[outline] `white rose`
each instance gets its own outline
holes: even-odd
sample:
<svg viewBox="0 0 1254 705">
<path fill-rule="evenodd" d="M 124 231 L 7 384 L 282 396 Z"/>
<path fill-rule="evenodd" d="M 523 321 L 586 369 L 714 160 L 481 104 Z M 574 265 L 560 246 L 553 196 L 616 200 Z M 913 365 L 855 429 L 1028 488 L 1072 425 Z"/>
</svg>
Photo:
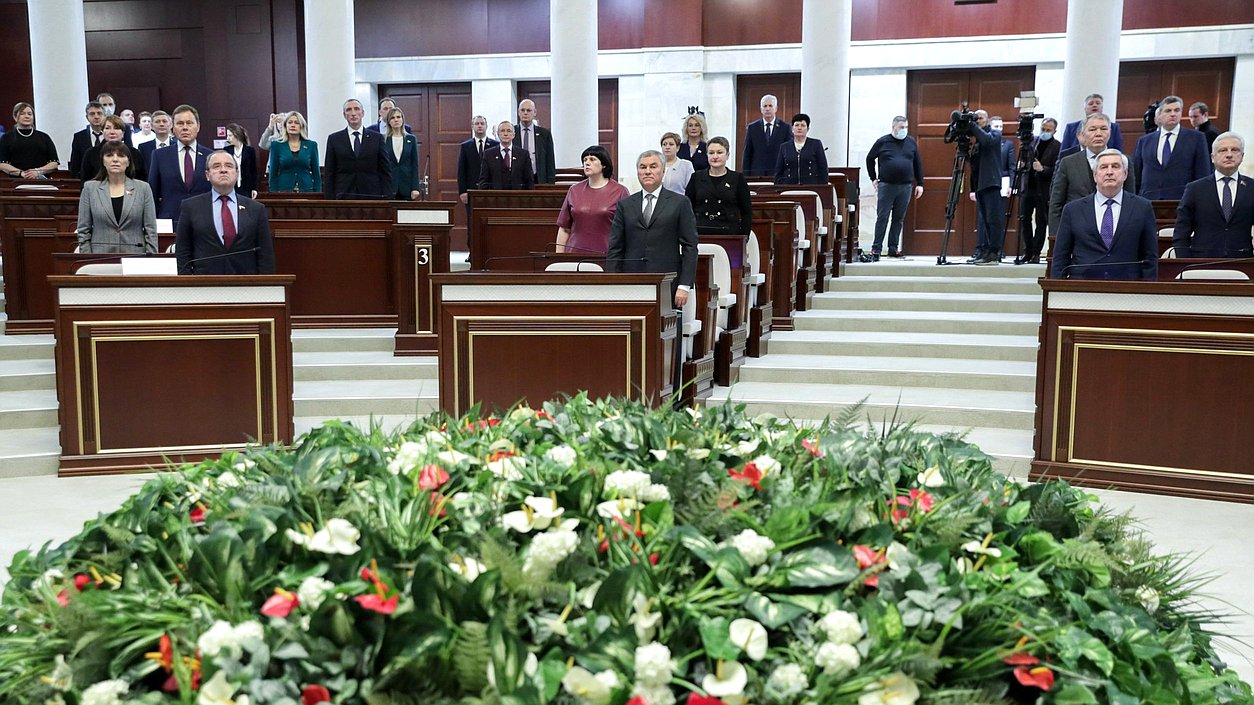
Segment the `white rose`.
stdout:
<svg viewBox="0 0 1254 705">
<path fill-rule="evenodd" d="M 819 625 L 824 632 L 828 641 L 834 644 L 855 644 L 863 637 L 863 631 L 859 617 L 855 614 L 845 611 L 837 610 L 826 615 L 820 620 Z"/>
<path fill-rule="evenodd" d="M 759 535 L 751 529 L 746 529 L 730 539 L 730 544 L 737 549 L 752 568 L 765 562 L 775 548 L 775 544 L 770 538 Z"/>
<path fill-rule="evenodd" d="M 297 590 L 297 595 L 301 605 L 309 611 L 316 611 L 325 599 L 327 593 L 335 587 L 333 582 L 314 576 L 309 576 L 302 581 Z"/>
<path fill-rule="evenodd" d="M 568 445 L 562 445 L 551 448 L 546 452 L 544 458 L 562 467 L 567 468 L 571 467 L 575 464 L 577 457 L 576 451 Z"/>
<path fill-rule="evenodd" d="M 81 705 L 121 705 L 121 697 L 129 692 L 129 684 L 123 680 L 108 680 L 98 682 L 84 690 L 79 701 Z"/>
<path fill-rule="evenodd" d="M 943 487 L 946 483 L 944 476 L 938 466 L 931 466 L 918 474 L 916 478 L 918 483 L 923 486 L 930 488 L 934 488 Z"/>
<path fill-rule="evenodd" d="M 640 683 L 636 683 L 633 688 L 632 695 L 644 698 L 648 705 L 675 705 L 676 699 L 668 685 L 651 685 Z"/>
<path fill-rule="evenodd" d="M 659 687 L 668 684 L 672 677 L 674 666 L 669 648 L 657 642 L 653 642 L 644 646 L 640 646 L 635 649 L 634 667 L 637 682 L 650 687 Z"/>
<path fill-rule="evenodd" d="M 264 642 L 264 628 L 259 622 L 250 620 L 237 625 L 233 629 L 235 641 L 246 650 L 250 652 L 255 652 Z"/>
<path fill-rule="evenodd" d="M 804 691 L 809 685 L 805 671 L 797 664 L 789 663 L 776 668 L 770 675 L 767 682 L 767 690 L 777 696 L 781 700 L 785 700 Z"/>
<path fill-rule="evenodd" d="M 229 655 L 237 659 L 240 654 L 240 649 L 234 638 L 234 629 L 230 623 L 219 619 L 206 632 L 202 633 L 197 641 L 197 645 L 203 656 L 214 657 L 225 651 Z"/>
<path fill-rule="evenodd" d="M 735 661 L 722 661 L 716 671 L 705 676 L 702 681 L 702 687 L 711 697 L 724 698 L 740 696 L 744 691 L 748 677 L 747 668 Z"/>
<path fill-rule="evenodd" d="M 647 490 L 652 483 L 649 475 L 644 472 L 631 470 L 613 472 L 606 477 L 604 487 L 604 496 L 607 498 L 622 497 L 637 498 Z"/>
<path fill-rule="evenodd" d="M 558 530 L 539 534 L 533 538 L 524 561 L 523 570 L 526 575 L 533 579 L 539 579 L 545 577 L 565 558 L 573 553 L 578 544 L 578 537 L 575 532 L 567 530 Z"/>
<path fill-rule="evenodd" d="M 919 691 L 912 678 L 899 671 L 880 678 L 877 683 L 870 684 L 865 689 L 865 693 L 858 698 L 858 705 L 913 705 L 919 699 Z"/>
<path fill-rule="evenodd" d="M 815 657 L 815 664 L 829 674 L 840 675 L 849 673 L 861 666 L 861 656 L 855 647 L 850 644 L 839 644 L 828 642 L 821 645 Z"/>
<path fill-rule="evenodd" d="M 741 618 L 732 621 L 729 627 L 731 641 L 738 647 L 753 661 L 759 661 L 765 656 L 768 645 L 768 633 L 764 626 L 755 620 Z"/>
<path fill-rule="evenodd" d="M 639 497 L 640 501 L 647 503 L 662 501 L 669 501 L 671 498 L 668 487 L 666 485 L 654 483 L 643 489 Z"/>
</svg>

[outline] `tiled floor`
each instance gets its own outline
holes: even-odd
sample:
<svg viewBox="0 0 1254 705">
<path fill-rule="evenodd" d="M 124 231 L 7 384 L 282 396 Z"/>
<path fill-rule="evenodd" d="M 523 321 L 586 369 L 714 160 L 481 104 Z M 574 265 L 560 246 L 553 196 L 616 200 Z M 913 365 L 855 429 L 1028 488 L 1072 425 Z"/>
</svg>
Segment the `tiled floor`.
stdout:
<svg viewBox="0 0 1254 705">
<path fill-rule="evenodd" d="M 1196 555 L 1198 568 L 1215 574 L 1215 580 L 1203 590 L 1211 607 L 1234 614 L 1232 621 L 1216 630 L 1249 643 L 1242 645 L 1230 639 L 1221 643 L 1228 661 L 1247 681 L 1254 681 L 1254 600 L 1254 564 L 1245 548 L 1254 530 L 1254 506 L 1108 491 L 1097 492 L 1105 503 L 1119 511 L 1130 511 L 1138 517 L 1161 551 Z M 115 508 L 149 476 L 131 475 L 64 479 L 49 477 L 0 479 L 0 586 L 7 578 L 7 568 L 13 555 L 21 549 L 64 540 L 78 531 L 84 521 Z"/>
</svg>

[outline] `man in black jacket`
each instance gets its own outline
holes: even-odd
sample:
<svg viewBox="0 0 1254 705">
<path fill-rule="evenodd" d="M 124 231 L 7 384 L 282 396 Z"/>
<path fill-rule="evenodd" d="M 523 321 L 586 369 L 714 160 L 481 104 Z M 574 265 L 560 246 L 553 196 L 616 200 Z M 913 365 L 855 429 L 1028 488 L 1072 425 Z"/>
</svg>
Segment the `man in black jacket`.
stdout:
<svg viewBox="0 0 1254 705">
<path fill-rule="evenodd" d="M 975 143 L 971 159 L 970 192 L 969 197 L 977 205 L 977 246 L 968 264 L 995 265 L 1000 263 L 1005 232 L 1004 221 L 1004 201 L 1002 195 L 1002 168 L 1001 135 L 989 129 L 988 113 L 979 109 L 976 113 L 978 122 L 973 135 Z"/>
<path fill-rule="evenodd" d="M 1049 217 L 1049 207 L 1050 189 L 1060 150 L 1060 144 L 1056 137 L 1058 122 L 1052 118 L 1046 118 L 1042 123 L 1041 131 L 1032 145 L 1033 160 L 1023 180 L 1021 205 L 1023 216 L 1021 222 L 1024 230 L 1023 237 L 1028 247 L 1018 261 L 1022 263 L 1038 263 L 1044 245 Z"/>
<path fill-rule="evenodd" d="M 877 196 L 875 235 L 872 251 L 872 259 L 879 260 L 886 230 L 888 234 L 889 257 L 902 257 L 899 244 L 906 213 L 912 192 L 916 200 L 923 195 L 923 171 L 918 148 L 914 139 L 907 134 L 909 124 L 906 117 L 898 116 L 893 119 L 891 132 L 876 141 L 868 153 L 866 160 L 867 171 Z"/>
</svg>

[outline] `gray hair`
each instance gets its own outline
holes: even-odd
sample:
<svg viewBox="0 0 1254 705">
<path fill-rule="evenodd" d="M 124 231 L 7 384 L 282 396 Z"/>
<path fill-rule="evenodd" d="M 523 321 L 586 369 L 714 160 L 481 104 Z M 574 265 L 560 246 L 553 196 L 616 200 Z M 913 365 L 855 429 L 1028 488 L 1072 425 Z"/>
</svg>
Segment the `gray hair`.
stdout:
<svg viewBox="0 0 1254 705">
<path fill-rule="evenodd" d="M 1165 107 L 1170 104 L 1179 104 L 1183 107 L 1183 100 L 1179 96 L 1169 95 L 1162 99 L 1155 113 L 1156 116 L 1161 115 Z"/>
<path fill-rule="evenodd" d="M 364 106 L 360 100 L 356 98 L 348 98 L 342 105 L 342 111 L 347 108 L 350 103 L 357 103 L 359 107 L 364 110 Z"/>
<path fill-rule="evenodd" d="M 1220 141 L 1229 139 L 1236 140 L 1238 143 L 1242 152 L 1245 152 L 1245 141 L 1243 137 L 1234 131 L 1225 131 L 1216 137 L 1211 149 L 1211 155 L 1215 154 L 1216 146 Z"/>
<path fill-rule="evenodd" d="M 656 158 L 665 166 L 665 159 L 660 151 L 651 149 L 650 150 L 646 150 L 639 155 L 636 160 L 636 164 L 638 165 L 647 158 L 652 157 Z"/>
<path fill-rule="evenodd" d="M 769 101 L 777 105 L 778 107 L 778 99 L 773 94 L 767 94 L 762 96 L 760 100 L 760 106 L 763 105 Z"/>
<path fill-rule="evenodd" d="M 1085 97 L 1084 102 L 1086 105 L 1091 99 L 1096 98 L 1100 100 L 1104 103 L 1104 98 L 1101 94 L 1093 93 Z"/>
<path fill-rule="evenodd" d="M 1107 121 L 1108 125 L 1112 123 L 1111 118 L 1106 114 L 1102 112 L 1098 112 L 1096 113 L 1091 113 L 1087 115 L 1082 119 L 1079 131 L 1084 131 L 1091 120 L 1100 119 Z"/>
<path fill-rule="evenodd" d="M 897 115 L 892 120 L 892 125 L 895 125 L 908 122 L 908 120 L 905 116 Z"/>
<path fill-rule="evenodd" d="M 1112 148 L 1107 148 L 1096 155 L 1095 164 L 1098 164 L 1103 157 L 1116 155 L 1121 158 L 1121 162 L 1125 172 L 1129 170 L 1129 161 L 1127 155 L 1119 150 Z"/>
</svg>

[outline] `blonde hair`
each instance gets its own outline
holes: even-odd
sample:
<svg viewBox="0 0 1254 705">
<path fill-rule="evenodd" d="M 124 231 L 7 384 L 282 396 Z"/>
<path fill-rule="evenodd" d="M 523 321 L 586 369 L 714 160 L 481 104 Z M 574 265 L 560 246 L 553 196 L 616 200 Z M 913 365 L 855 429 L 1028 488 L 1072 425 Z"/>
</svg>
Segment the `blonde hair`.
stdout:
<svg viewBox="0 0 1254 705">
<path fill-rule="evenodd" d="M 402 125 L 399 129 L 396 134 L 402 137 L 406 134 L 404 127 L 404 115 L 402 110 L 396 107 L 393 107 L 387 111 L 384 121 L 387 127 L 384 137 L 388 137 L 393 135 L 393 130 L 390 121 L 393 116 L 399 114 L 402 118 Z"/>
<path fill-rule="evenodd" d="M 708 127 L 704 117 L 697 113 L 687 115 L 684 120 L 680 135 L 684 135 L 681 144 L 688 139 L 687 132 L 689 121 L 696 120 L 700 127 L 700 132 L 699 139 L 703 141 L 707 139 L 708 131 Z"/>
</svg>

